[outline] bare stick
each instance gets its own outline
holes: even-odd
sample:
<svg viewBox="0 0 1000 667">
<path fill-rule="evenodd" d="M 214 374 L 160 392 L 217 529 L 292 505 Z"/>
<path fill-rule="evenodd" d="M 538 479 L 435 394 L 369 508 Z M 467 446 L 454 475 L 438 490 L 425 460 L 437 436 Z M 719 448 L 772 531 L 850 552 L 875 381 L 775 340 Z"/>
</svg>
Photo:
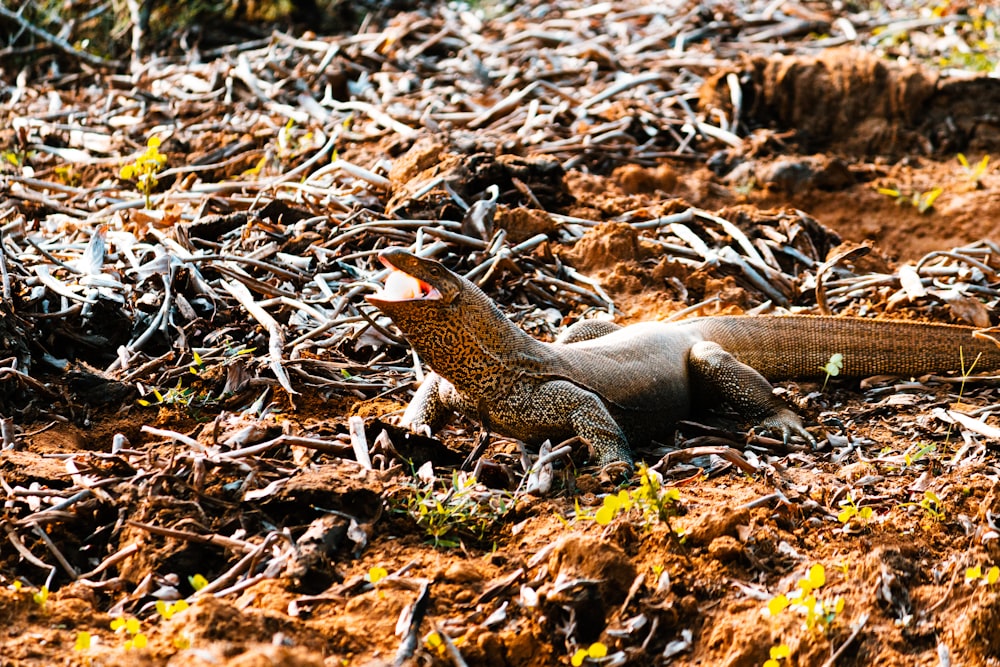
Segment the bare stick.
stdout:
<svg viewBox="0 0 1000 667">
<path fill-rule="evenodd" d="M 40 28 L 30 23 L 19 14 L 7 8 L 5 4 L 0 4 L 0 15 L 15 22 L 26 30 L 63 51 L 95 67 L 102 68 L 112 68 L 117 69 L 121 67 L 122 63 L 116 60 L 106 60 L 93 55 L 85 51 L 76 48 L 67 41 Z"/>
<path fill-rule="evenodd" d="M 857 637 L 867 622 L 868 620 L 868 614 L 864 613 L 853 626 L 853 630 L 850 636 L 846 639 L 823 665 L 823 667 L 833 667 L 837 660 Z"/>
<path fill-rule="evenodd" d="M 360 465 L 369 471 L 372 467 L 367 440 L 364 421 L 361 417 L 355 416 L 351 416 L 348 421 L 351 443 L 357 460 Z"/>
</svg>

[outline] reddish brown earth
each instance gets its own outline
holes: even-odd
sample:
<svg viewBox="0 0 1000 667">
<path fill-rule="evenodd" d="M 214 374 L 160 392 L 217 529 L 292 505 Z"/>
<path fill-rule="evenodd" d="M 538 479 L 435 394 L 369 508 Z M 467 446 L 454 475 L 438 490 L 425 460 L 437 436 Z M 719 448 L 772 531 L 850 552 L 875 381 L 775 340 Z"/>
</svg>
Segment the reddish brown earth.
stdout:
<svg viewBox="0 0 1000 667">
<path fill-rule="evenodd" d="M 655 653 L 690 630 L 694 642 L 673 664 L 759 665 L 772 645 L 787 644 L 795 657 L 788 665 L 819 665 L 848 638 L 854 624 L 867 615 L 867 622 L 838 664 L 937 665 L 937 645 L 944 644 L 961 664 L 981 663 L 998 650 L 999 591 L 963 581 L 965 568 L 997 562 L 996 539 L 980 543 L 982 528 L 998 510 L 996 470 L 991 459 L 956 467 L 947 462 L 963 444 L 927 420 L 931 407 L 953 401 L 946 386 L 926 387 L 899 404 L 868 398 L 848 384 L 806 399 L 804 413 L 812 417 L 825 410 L 846 421 L 851 438 L 869 438 L 870 462 L 839 463 L 833 452 L 775 458 L 768 474 L 749 477 L 729 467 L 707 476 L 693 467 L 672 482 L 681 492 L 680 513 L 669 525 L 625 515 L 606 527 L 574 516 L 574 502 L 585 512 L 597 509 L 602 491 L 585 472 L 575 481 L 576 490 L 548 499 L 523 498 L 488 530 L 485 541 L 459 549 L 433 548 L 415 525 L 386 514 L 370 525 L 370 543 L 358 554 L 341 553 L 333 568 L 340 583 L 306 603 L 284 577 L 266 579 L 224 599 L 200 598 L 190 610 L 168 621 L 151 617 L 150 645 L 141 652 L 124 650 L 125 638 L 110 631 L 106 593 L 80 585 L 63 585 L 40 606 L 26 589 L 0 591 L 2 665 L 128 665 L 141 664 L 313 665 L 368 664 L 391 660 L 401 640 L 394 631 L 400 612 L 417 597 L 410 585 L 387 583 L 365 593 L 358 585 L 372 567 L 406 571 L 406 577 L 433 582 L 428 615 L 454 638 L 469 665 L 565 665 L 569 654 L 556 629 L 567 613 L 551 601 L 535 609 L 518 604 L 521 585 L 545 592 L 560 575 L 603 581 L 595 594 L 612 629 L 640 615 L 657 626 L 648 645 Z M 854 242 L 872 241 L 888 263 L 914 259 L 931 250 L 974 240 L 995 229 L 998 176 L 990 172 L 976 189 L 967 185 L 956 161 L 924 162 L 911 166 L 860 165 L 865 181 L 833 193 L 810 188 L 791 194 L 765 185 L 740 194 L 706 170 L 668 164 L 655 169 L 623 167 L 607 178 L 568 173 L 569 190 L 591 210 L 624 212 L 677 196 L 706 209 L 742 206 L 750 213 L 793 207 L 807 212 Z M 144 423 L 196 434 L 202 426 L 174 410 L 95 414 L 88 430 L 62 423 L 24 439 L 24 451 L 0 453 L 0 472 L 8 488 L 36 483 L 57 488 L 66 474 L 61 462 L 46 455 L 102 451 L 115 431 L 141 442 Z M 574 265 L 600 280 L 623 311 L 621 321 L 662 318 L 679 308 L 655 267 L 640 258 L 634 233 L 613 226 L 596 229 L 575 246 L 557 249 Z M 134 580 L 149 572 L 166 577 L 171 567 L 217 573 L 232 559 L 219 547 L 201 549 L 138 532 L 133 536 L 141 550 L 118 567 L 121 577 Z M 827 631 L 807 630 L 796 613 L 768 620 L 761 611 L 774 592 L 789 592 L 814 562 L 826 565 L 825 598 L 843 597 L 845 606 Z M 292 426 L 343 423 L 345 411 L 379 415 L 403 403 L 352 404 L 339 401 L 305 400 L 282 418 Z M 323 495 L 345 494 L 344 482 L 368 490 L 371 503 L 395 483 L 321 456 Z M 881 184 L 924 190 L 934 184 L 947 188 L 928 215 L 872 191 Z M 874 508 L 875 518 L 850 530 L 832 518 L 849 488 L 857 503 Z M 129 519 L 168 522 L 154 497 L 129 502 Z M 99 645 L 82 654 L 70 648 L 82 629 L 102 638 Z M 937 443 L 933 454 L 905 466 L 903 455 L 928 440 Z M 918 504 L 928 488 L 942 500 L 941 516 L 936 518 Z M 975 389 L 964 399 L 976 406 L 996 402 L 995 389 Z M 503 603 L 509 618 L 495 631 L 481 623 Z M 600 638 L 613 649 L 617 641 L 595 630 L 578 639 L 585 645 Z M 788 500 L 742 509 L 779 490 Z M 23 570 L 5 544 L 6 572 Z M 465 453 L 471 440 L 459 434 L 450 444 Z M 815 384 L 791 387 L 797 397 L 818 390 Z M 622 607 L 635 578 L 642 577 L 637 593 Z M 448 663 L 424 647 L 423 661 Z M 182 637 L 194 648 L 180 651 L 174 641 Z M 660 572 L 668 573 L 669 585 L 655 585 Z M 670 528 L 687 536 L 683 544 L 670 536 Z M 534 559 L 553 544 L 553 556 Z"/>
<path fill-rule="evenodd" d="M 251 488 L 287 481 L 247 502 L 231 489 L 247 481 L 248 468 L 173 458 L 176 447 L 141 431 L 146 424 L 211 442 L 214 414 L 194 415 L 181 407 L 141 408 L 131 401 L 94 409 L 83 419 L 19 424 L 20 449 L 0 452 L 0 478 L 8 501 L 31 488 L 64 489 L 77 471 L 96 479 L 135 479 L 136 485 L 110 483 L 63 517 L 47 516 L 44 532 L 64 551 L 75 553 L 104 530 L 97 562 L 133 544 L 136 550 L 81 583 L 60 575 L 45 601 L 36 597 L 46 575 L 0 534 L 0 667 L 47 665 L 226 665 L 230 667 L 391 664 L 402 642 L 400 617 L 427 585 L 427 606 L 412 664 L 456 664 L 448 653 L 426 640 L 433 627 L 450 637 L 468 665 L 527 667 L 569 663 L 575 649 L 600 642 L 623 664 L 759 666 L 779 644 L 791 649 L 784 665 L 987 665 L 1000 660 L 1000 584 L 966 580 L 966 569 L 1000 564 L 997 441 L 949 429 L 932 411 L 961 402 L 996 427 L 997 385 L 956 383 L 885 380 L 873 383 L 787 383 L 786 394 L 811 424 L 821 423 L 835 438 L 821 450 L 750 448 L 762 469 L 752 476 L 716 458 L 666 466 L 666 483 L 681 494 L 668 520 L 649 519 L 633 508 L 601 526 L 592 517 L 612 488 L 586 465 L 586 452 L 578 449 L 548 498 L 521 495 L 503 512 L 488 509 L 483 531 L 453 547 L 434 546 L 426 533 L 390 502 L 409 493 L 410 469 L 364 470 L 350 459 L 295 446 L 260 459 Z M 665 159 L 656 167 L 621 164 L 603 175 L 570 170 L 562 178 L 563 201 L 548 211 L 591 220 L 607 220 L 643 209 L 652 218 L 695 206 L 750 226 L 799 209 L 831 229 L 848 244 L 871 243 L 870 268 L 883 271 L 974 240 L 1000 240 L 1000 177 L 992 167 L 974 182 L 949 151 L 906 159 L 896 156 L 923 135 L 910 107 L 928 103 L 924 82 L 903 77 L 888 88 L 872 63 L 836 71 L 857 89 L 886 88 L 896 102 L 881 108 L 861 92 L 868 115 L 854 109 L 842 120 L 900 142 L 859 149 L 857 134 L 835 138 L 820 149 L 783 140 L 781 129 L 760 130 L 723 174 L 691 161 Z M 552 233 L 543 250 L 598 281 L 614 300 L 621 323 L 666 318 L 707 294 L 723 295 L 718 311 L 741 312 L 762 300 L 729 276 L 677 268 L 659 248 L 621 222 L 597 226 L 574 244 L 557 242 L 551 218 L 528 209 L 499 209 L 498 218 L 514 240 Z M 364 539 L 343 538 L 302 572 L 278 570 L 224 596 L 195 595 L 187 577 L 198 573 L 214 581 L 245 556 L 235 547 L 146 530 L 148 525 L 249 540 L 276 525 L 299 538 L 319 509 L 345 512 L 356 518 Z M 333 439 L 352 414 L 363 417 L 372 435 L 405 406 L 406 391 L 362 399 L 348 392 L 318 392 L 282 402 L 258 423 L 278 433 L 307 433 Z M 418 188 L 425 170 L 459 169 L 465 156 L 420 139 L 396 157 L 389 177 L 395 194 Z M 762 613 L 776 596 L 793 592 L 815 563 L 825 566 L 825 582 L 816 593 L 831 611 L 837 597 L 844 602 L 825 624 L 806 628 L 804 616 L 789 609 L 772 618 Z M 476 428 L 461 422 L 414 459 L 433 459 L 442 477 L 472 449 Z M 156 589 L 173 586 L 192 606 L 168 619 L 153 609 Z M 141 620 L 148 647 L 127 647 L 128 634 L 110 629 L 122 609 Z M 743 425 L 726 413 L 704 418 L 746 448 Z M 519 458 L 513 442 L 491 442 L 486 456 L 511 465 Z M 836 519 L 849 498 L 873 516 L 844 523 Z M 906 199 L 943 188 L 931 211 L 922 213 Z M 973 165 L 996 147 L 984 141 L 964 146 Z M 755 64 L 764 91 L 778 89 L 779 74 Z M 48 563 L 54 558 L 37 534 L 24 548 Z M 117 432 L 129 438 L 131 453 L 111 456 L 110 443 Z M 82 631 L 100 639 L 85 650 L 73 650 Z M 798 114 L 773 112 L 787 128 L 802 120 Z M 26 515 L 10 512 L 0 524 L 8 531 Z M 669 279 L 682 277 L 690 294 L 681 296 Z M 370 586 L 373 567 L 393 575 Z M 57 392 L 71 392 L 64 380 L 47 378 Z M 261 559 L 285 545 L 279 539 Z M 66 469 L 69 454 L 79 471 Z"/>
</svg>

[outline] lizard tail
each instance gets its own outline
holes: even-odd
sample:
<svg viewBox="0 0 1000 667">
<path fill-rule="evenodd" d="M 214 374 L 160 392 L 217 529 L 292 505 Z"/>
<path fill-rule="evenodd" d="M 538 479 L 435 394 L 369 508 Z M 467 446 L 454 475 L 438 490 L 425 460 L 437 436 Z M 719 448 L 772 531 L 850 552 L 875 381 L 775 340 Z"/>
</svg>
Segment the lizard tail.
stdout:
<svg viewBox="0 0 1000 667">
<path fill-rule="evenodd" d="M 847 377 L 864 377 L 881 374 L 914 375 L 932 372 L 958 371 L 970 374 L 1000 369 L 1000 344 L 993 339 L 973 336 L 975 328 L 955 325 L 845 317 L 799 316 L 715 316 L 690 321 L 703 338 L 720 344 L 740 360 L 771 380 L 813 377 L 823 377 L 826 373 L 825 367 L 835 354 L 843 355 L 840 375 Z"/>
</svg>

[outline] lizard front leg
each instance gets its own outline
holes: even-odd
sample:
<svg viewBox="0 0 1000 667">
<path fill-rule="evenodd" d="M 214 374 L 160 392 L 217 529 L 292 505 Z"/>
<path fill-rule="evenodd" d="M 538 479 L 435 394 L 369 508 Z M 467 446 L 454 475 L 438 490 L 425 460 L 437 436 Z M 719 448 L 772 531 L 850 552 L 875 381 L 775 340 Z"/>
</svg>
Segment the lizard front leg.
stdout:
<svg viewBox="0 0 1000 667">
<path fill-rule="evenodd" d="M 444 426 L 456 411 L 468 413 L 472 406 L 465 401 L 450 382 L 432 372 L 427 375 L 408 405 L 400 421 L 400 426 L 414 432 L 429 435 Z"/>
<path fill-rule="evenodd" d="M 633 461 L 632 452 L 623 431 L 599 396 L 570 382 L 558 380 L 522 385 L 496 401 L 484 403 L 490 428 L 501 434 L 536 443 L 548 439 L 578 436 L 589 444 L 599 466 L 604 467 L 614 464 L 624 466 L 630 474 Z"/>
<path fill-rule="evenodd" d="M 738 360 L 721 346 L 714 342 L 702 341 L 693 345 L 689 353 L 689 368 L 694 378 L 705 387 L 718 392 L 746 419 L 767 429 L 780 432 L 786 441 L 793 435 L 801 436 L 814 446 L 817 441 L 804 427 L 800 419 L 781 399 L 774 395 L 772 385 L 756 370 Z"/>
</svg>

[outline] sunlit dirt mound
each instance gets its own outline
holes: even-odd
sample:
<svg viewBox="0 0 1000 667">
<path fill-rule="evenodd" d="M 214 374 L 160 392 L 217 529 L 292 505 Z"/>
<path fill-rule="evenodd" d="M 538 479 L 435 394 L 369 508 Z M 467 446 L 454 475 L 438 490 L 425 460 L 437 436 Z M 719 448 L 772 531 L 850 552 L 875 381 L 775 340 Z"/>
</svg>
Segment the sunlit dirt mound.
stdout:
<svg viewBox="0 0 1000 667">
<path fill-rule="evenodd" d="M 702 90 L 701 104 L 725 109 L 751 128 L 782 129 L 806 151 L 829 150 L 860 156 L 919 154 L 945 154 L 957 151 L 988 152 L 1000 149 L 1000 121 L 994 112 L 1000 105 L 1000 80 L 982 77 L 966 80 L 941 80 L 937 74 L 921 66 L 895 64 L 858 49 L 836 49 L 812 57 L 794 56 L 752 57 L 734 69 L 725 68 L 708 79 Z M 738 110 L 734 105 L 731 78 L 735 74 L 742 103 Z"/>
</svg>

